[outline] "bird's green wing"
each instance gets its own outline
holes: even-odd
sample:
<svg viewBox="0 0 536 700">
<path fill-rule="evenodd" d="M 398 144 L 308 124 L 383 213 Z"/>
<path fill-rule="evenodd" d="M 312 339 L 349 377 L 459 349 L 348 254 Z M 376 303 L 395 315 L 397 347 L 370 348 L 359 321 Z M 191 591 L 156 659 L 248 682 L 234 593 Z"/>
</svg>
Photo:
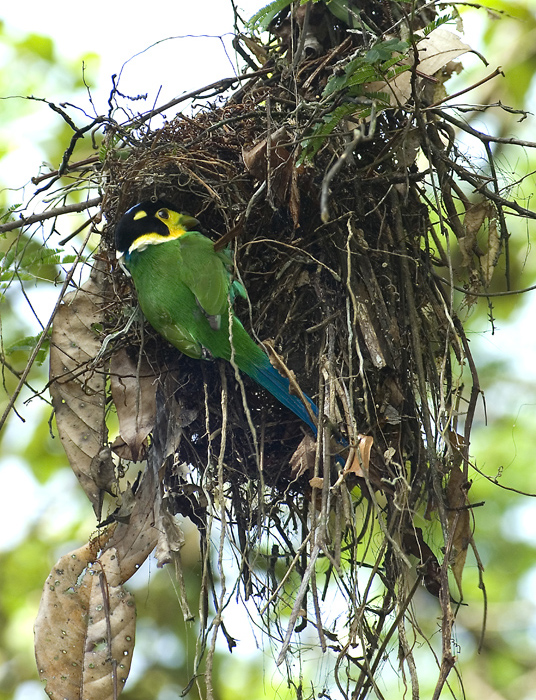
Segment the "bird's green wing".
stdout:
<svg viewBox="0 0 536 700">
<path fill-rule="evenodd" d="M 184 326 L 180 326 L 175 323 L 171 317 L 167 318 L 161 317 L 155 322 L 155 316 L 151 323 L 166 340 L 177 348 L 183 353 L 188 356 L 197 359 L 201 358 L 203 354 L 203 350 L 201 345 L 188 331 Z"/>
<path fill-rule="evenodd" d="M 228 256 L 224 253 L 214 251 L 213 242 L 198 232 L 189 232 L 180 238 L 182 264 L 180 270 L 181 279 L 194 295 L 199 305 L 216 331 L 219 327 L 221 316 L 228 313 L 231 281 L 228 266 L 230 262 Z"/>
</svg>

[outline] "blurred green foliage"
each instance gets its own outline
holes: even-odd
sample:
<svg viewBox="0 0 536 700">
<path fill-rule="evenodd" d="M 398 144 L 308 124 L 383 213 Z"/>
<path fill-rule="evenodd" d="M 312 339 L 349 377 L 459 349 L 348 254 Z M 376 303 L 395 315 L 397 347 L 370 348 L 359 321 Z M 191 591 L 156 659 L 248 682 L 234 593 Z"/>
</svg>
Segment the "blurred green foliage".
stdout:
<svg viewBox="0 0 536 700">
<path fill-rule="evenodd" d="M 28 407 L 22 403 L 0 435 L 2 442 L 0 473 L 2 484 L 2 534 L 0 546 L 0 700 L 28 697 L 34 690 L 42 698 L 45 694 L 36 678 L 32 631 L 43 584 L 59 552 L 71 538 L 74 543 L 85 539 L 92 525 L 89 509 L 67 469 L 67 461 L 58 439 L 53 438 L 49 426 L 51 408 L 45 400 L 36 397 Z M 15 157 L 19 149 L 26 153 L 27 139 L 34 138 L 30 146 L 41 151 L 52 167 L 57 167 L 72 135 L 72 129 L 41 100 L 70 97 L 86 89 L 80 67 L 83 61 L 91 72 L 97 64 L 97 56 L 87 56 L 70 65 L 57 55 L 53 38 L 34 34 L 15 36 L 8 33 L 4 24 L 0 22 L 0 108 L 2 115 L 0 130 L 0 157 Z M 31 302 L 46 293 L 53 306 L 54 285 L 61 277 L 61 266 L 73 262 L 71 251 L 44 246 L 44 230 L 29 234 L 16 230 L 0 235 L 0 351 L 4 360 L 0 390 L 0 408 L 3 413 L 8 397 L 13 391 L 40 334 L 41 306 L 32 311 Z M 15 173 L 11 159 L 11 170 L 3 168 L 0 185 L 0 212 L 3 222 L 10 221 L 9 207 L 17 206 L 26 197 L 15 189 L 37 173 L 24 170 L 24 162 Z M 47 381 L 46 340 L 28 379 L 29 387 L 22 398 L 41 392 Z M 58 497 L 61 474 L 66 475 L 70 487 L 63 490 L 64 501 Z M 78 505 L 78 514 L 67 507 L 67 498 Z"/>
<path fill-rule="evenodd" d="M 515 364 L 515 356 L 478 360 L 482 386 L 491 399 L 492 425 L 484 426 L 484 411 L 473 433 L 472 455 L 478 471 L 472 473 L 471 500 L 486 504 L 475 509 L 475 540 L 484 565 L 487 597 L 487 632 L 478 655 L 484 608 L 475 560 L 470 553 L 463 580 L 467 606 L 460 608 L 456 630 L 460 646 L 460 668 L 468 700 L 479 700 L 487 695 L 508 700 L 532 700 L 536 683 L 533 660 L 536 655 L 536 598 L 533 592 L 536 579 L 536 525 L 529 531 L 526 523 L 536 522 L 536 508 L 525 494 L 536 494 L 536 471 L 532 463 L 536 431 L 535 384 L 507 379 Z M 33 474 L 37 499 L 23 490 L 4 493 L 28 519 L 26 528 L 0 552 L 0 700 L 46 697 L 37 679 L 32 647 L 32 627 L 44 581 L 58 556 L 85 541 L 95 525 L 92 513 L 73 477 L 67 477 L 69 488 L 53 488 L 58 475 L 68 469 L 59 441 L 50 435 L 50 408 L 35 399 L 29 408 L 22 407 L 28 421 L 25 425 L 15 416 L 5 432 L 0 473 L 21 464 Z M 122 697 L 126 700 L 167 700 L 178 697 L 192 675 L 196 640 L 195 625 L 183 621 L 172 576 L 151 566 L 134 581 L 138 608 L 138 639 L 132 676 Z M 536 19 L 533 6 L 528 2 L 489 2 L 501 15 L 500 21 L 486 11 L 461 8 L 462 18 L 478 12 L 478 26 L 483 28 L 481 50 L 493 66 L 501 65 L 507 77 L 486 83 L 467 99 L 481 104 L 501 102 L 517 110 L 530 107 L 536 72 Z M 85 88 L 79 64 L 70 66 L 58 57 L 53 39 L 37 35 L 10 37 L 0 23 L 3 50 L 0 68 L 0 95 L 33 95 L 62 100 Z M 297 697 L 276 668 L 268 644 L 244 613 L 236 651 L 230 655 L 223 647 L 216 657 L 214 698 L 218 700 Z M 13 368 L 11 373 L 4 369 L 3 384 L 8 395 L 13 390 L 39 330 L 20 313 L 25 303 L 15 287 L 0 306 L 3 351 Z M 56 280 L 65 254 L 57 246 L 37 254 L 36 242 L 10 234 L 0 238 L 0 257 L 19 263 L 18 278 L 33 285 Z M 510 255 L 512 288 L 526 287 L 536 279 L 536 262 L 529 242 L 535 228 L 511 217 Z M 536 152 L 496 144 L 493 155 L 501 165 L 505 186 L 529 199 L 535 183 L 523 180 L 524 174 L 536 172 Z M 498 109 L 468 114 L 469 123 L 479 129 L 488 117 L 494 133 L 530 139 L 529 121 L 519 114 Z M 11 151 L 10 124 L 47 110 L 46 104 L 22 98 L 2 99 L 1 158 Z M 57 166 L 73 132 L 56 114 L 40 144 L 49 162 Z M 190 530 L 182 556 L 188 598 L 196 616 L 199 551 L 194 530 Z M 482 335 L 490 333 L 486 300 L 460 313 L 475 346 Z M 420 625 L 439 643 L 436 624 L 439 610 L 436 599 L 419 590 L 416 606 Z M 527 299 L 515 296 L 493 299 L 494 318 L 506 319 Z M 386 664 L 382 689 L 391 699 L 404 697 L 404 687 L 397 673 Z M 317 669 L 298 659 L 293 677 L 304 680 L 303 697 L 311 697 L 307 680 Z M 46 366 L 36 366 L 29 380 L 38 391 L 46 384 Z M 465 86 L 483 75 L 480 63 L 461 76 Z M 17 201 L 17 193 L 0 190 L 0 206 Z M 431 697 L 432 689 L 422 686 L 422 697 Z M 497 271 L 497 288 L 504 288 L 504 280 Z M 98 59 L 85 57 L 90 66 Z M 250 641 L 257 636 L 259 649 Z M 197 697 L 195 686 L 190 697 Z"/>
</svg>

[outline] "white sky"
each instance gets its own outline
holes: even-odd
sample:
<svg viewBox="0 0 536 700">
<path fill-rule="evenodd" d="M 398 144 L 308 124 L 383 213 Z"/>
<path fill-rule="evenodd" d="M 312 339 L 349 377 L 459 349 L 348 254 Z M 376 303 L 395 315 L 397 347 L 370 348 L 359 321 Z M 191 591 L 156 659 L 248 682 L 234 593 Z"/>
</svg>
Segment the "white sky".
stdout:
<svg viewBox="0 0 536 700">
<path fill-rule="evenodd" d="M 101 57 L 97 76 L 89 65 L 88 74 L 93 101 L 98 114 L 106 113 L 108 96 L 112 87 L 111 76 L 122 72 L 119 88 L 122 93 L 129 95 L 148 93 L 147 102 L 139 105 L 143 112 L 157 101 L 162 104 L 181 94 L 234 74 L 233 62 L 235 58 L 231 43 L 233 24 L 233 12 L 230 0 L 205 0 L 198 2 L 180 1 L 154 4 L 155 12 L 147 2 L 137 12 L 132 3 L 114 1 L 85 9 L 81 11 L 65 0 L 52 0 L 48 3 L 26 0 L 22 3 L 1 3 L 0 16 L 9 34 L 39 33 L 53 38 L 58 55 L 82 71 L 81 56 L 91 52 Z M 37 145 L 46 138 L 49 124 L 57 123 L 58 117 L 44 103 L 37 111 L 39 118 L 26 118 L 19 120 L 16 131 L 11 131 L 3 140 L 16 146 L 3 164 L 4 171 L 10 172 L 10 183 L 23 184 L 28 175 L 37 171 L 43 157 Z M 65 94 L 60 87 L 53 93 L 49 84 L 40 95 L 37 89 L 35 95 L 59 102 L 71 101 L 91 112 L 91 106 L 85 92 L 75 96 Z M 245 20 L 264 4 L 261 0 L 239 0 L 237 4 Z M 14 195 L 14 202 L 22 199 Z"/>
<path fill-rule="evenodd" d="M 90 76 L 93 100 L 99 113 L 105 112 L 111 87 L 111 75 L 119 73 L 126 61 L 119 88 L 125 94 L 149 93 L 147 107 L 156 99 L 161 103 L 188 91 L 232 75 L 234 57 L 229 35 L 233 28 L 232 6 L 229 0 L 178 1 L 166 3 L 144 4 L 137 7 L 131 2 L 113 2 L 78 6 L 64 0 L 23 0 L 19 2 L 4 2 L 0 14 L 9 32 L 38 33 L 53 37 L 59 56 L 73 62 L 89 51 L 100 56 L 99 76 Z M 69 516 L 73 508 L 80 508 L 84 497 L 73 476 L 66 471 L 44 487 L 38 485 L 27 466 L 9 457 L 0 461 L 0 549 L 12 547 L 24 536 L 30 526 L 29 513 L 37 523 L 45 508 L 54 513 L 54 522 Z M 493 337 L 488 333 L 473 338 L 472 347 L 484 356 L 516 358 L 515 375 L 528 381 L 534 381 L 534 359 L 536 352 L 534 313 L 525 303 L 516 320 L 508 323 Z M 10 135 L 17 147 L 3 165 L 12 177 L 20 163 L 20 185 L 30 173 L 37 172 L 42 156 L 38 146 L 39 138 L 45 138 L 48 123 L 57 118 L 44 105 L 37 120 L 22 120 L 19 131 Z M 236 0 L 246 19 L 269 0 Z M 8 495 L 13 492 L 24 493 L 25 509 L 8 508 L 10 502 L 19 503 Z M 527 392 L 519 401 L 528 404 L 535 392 L 527 387 Z M 532 523 L 535 509 L 529 504 L 523 512 Z M 42 94 L 58 101 L 71 100 L 73 96 Z M 162 42 L 135 58 L 131 58 L 157 42 Z M 224 40 L 227 52 L 219 38 L 211 38 L 228 33 Z M 168 37 L 183 37 L 187 34 L 198 37 L 162 40 Z M 503 407 L 487 404 L 490 412 Z M 30 698 L 29 687 L 20 697 Z M 42 691 L 36 691 L 36 697 L 42 697 Z"/>
<path fill-rule="evenodd" d="M 181 1 L 155 4 L 153 13 L 149 2 L 136 8 L 131 2 L 109 2 L 90 8 L 84 13 L 65 0 L 53 0 L 47 3 L 34 0 L 25 0 L 25 3 L 3 3 L 0 15 L 7 27 L 25 33 L 36 32 L 53 38 L 58 52 L 64 57 L 75 61 L 82 53 L 93 52 L 101 56 L 101 69 L 98 83 L 106 100 L 110 85 L 109 78 L 114 73 L 119 73 L 122 65 L 134 55 L 169 37 L 231 34 L 233 27 L 232 3 L 228 0 L 204 0 L 198 3 Z M 158 89 L 160 85 L 167 83 L 166 88 L 173 95 L 230 74 L 230 65 L 217 40 L 192 39 L 167 42 L 146 54 L 143 59 L 134 62 L 125 75 L 124 92 Z M 238 0 L 237 5 L 243 9 L 243 16 L 246 20 L 264 2 L 257 0 Z M 161 69 L 167 57 L 174 66 L 172 73 L 165 74 Z"/>
</svg>

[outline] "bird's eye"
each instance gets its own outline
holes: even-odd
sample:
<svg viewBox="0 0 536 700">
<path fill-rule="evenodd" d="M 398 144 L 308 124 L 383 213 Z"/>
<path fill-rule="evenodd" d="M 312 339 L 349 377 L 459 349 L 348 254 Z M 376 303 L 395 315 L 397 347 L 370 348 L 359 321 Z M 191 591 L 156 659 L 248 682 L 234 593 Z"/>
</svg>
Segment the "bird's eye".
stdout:
<svg viewBox="0 0 536 700">
<path fill-rule="evenodd" d="M 161 219 L 169 219 L 169 211 L 166 209 L 160 209 L 157 213 L 157 217 Z"/>
</svg>

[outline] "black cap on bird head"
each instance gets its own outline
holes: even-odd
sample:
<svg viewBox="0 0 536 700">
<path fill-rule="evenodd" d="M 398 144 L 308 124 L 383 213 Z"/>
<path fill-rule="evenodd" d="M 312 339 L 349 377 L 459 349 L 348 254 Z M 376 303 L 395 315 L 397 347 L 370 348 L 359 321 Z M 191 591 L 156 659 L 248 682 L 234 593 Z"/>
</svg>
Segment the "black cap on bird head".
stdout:
<svg viewBox="0 0 536 700">
<path fill-rule="evenodd" d="M 141 236 L 149 233 L 153 233 L 163 237 L 170 236 L 170 230 L 162 220 L 155 215 L 161 210 L 174 210 L 174 206 L 163 200 L 152 201 L 147 200 L 132 207 L 123 215 L 116 227 L 115 232 L 115 246 L 117 251 L 122 254 L 128 251 L 134 241 Z"/>
</svg>

